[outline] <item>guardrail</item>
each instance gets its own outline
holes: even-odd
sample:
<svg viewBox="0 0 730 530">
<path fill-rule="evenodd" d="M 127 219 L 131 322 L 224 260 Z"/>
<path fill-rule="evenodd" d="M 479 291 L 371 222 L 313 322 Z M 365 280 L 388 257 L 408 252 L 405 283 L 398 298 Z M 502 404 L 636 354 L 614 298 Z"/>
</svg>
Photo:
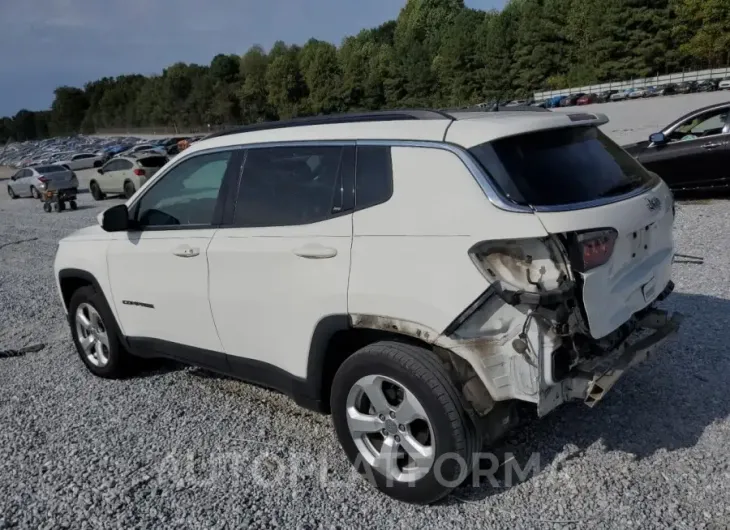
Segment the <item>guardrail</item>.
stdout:
<svg viewBox="0 0 730 530">
<path fill-rule="evenodd" d="M 656 86 L 668 83 L 679 83 L 685 81 L 700 81 L 705 79 L 724 78 L 730 78 L 730 67 L 701 70 L 690 72 L 683 72 L 644 78 L 638 78 L 625 81 L 616 81 L 591 85 L 554 90 L 539 91 L 534 93 L 534 100 L 539 101 L 544 100 L 555 96 L 568 95 L 582 92 L 585 93 L 598 93 L 610 90 L 623 90 L 631 88 L 650 86 Z"/>
</svg>

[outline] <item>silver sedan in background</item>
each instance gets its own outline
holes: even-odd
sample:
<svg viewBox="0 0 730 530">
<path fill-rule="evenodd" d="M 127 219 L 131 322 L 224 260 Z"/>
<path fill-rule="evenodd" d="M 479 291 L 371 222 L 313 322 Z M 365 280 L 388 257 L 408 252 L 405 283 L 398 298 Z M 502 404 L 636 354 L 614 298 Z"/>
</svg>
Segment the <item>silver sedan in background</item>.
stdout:
<svg viewBox="0 0 730 530">
<path fill-rule="evenodd" d="M 20 197 L 32 197 L 38 199 L 47 191 L 56 191 L 62 189 L 78 188 L 78 181 L 74 172 L 61 165 L 49 165 L 24 168 L 13 175 L 8 183 L 7 190 L 9 196 L 14 199 Z"/>
</svg>

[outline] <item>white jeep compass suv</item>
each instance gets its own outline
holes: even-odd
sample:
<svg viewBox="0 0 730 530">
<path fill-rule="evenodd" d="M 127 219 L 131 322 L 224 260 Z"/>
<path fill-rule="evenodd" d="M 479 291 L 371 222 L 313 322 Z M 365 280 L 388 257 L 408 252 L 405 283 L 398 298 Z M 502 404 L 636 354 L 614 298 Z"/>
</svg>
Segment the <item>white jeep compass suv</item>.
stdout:
<svg viewBox="0 0 730 530">
<path fill-rule="evenodd" d="M 351 462 L 392 498 L 428 504 L 444 496 L 469 473 L 477 452 L 514 424 L 518 404 L 530 404 L 540 417 L 570 399 L 595 405 L 628 368 L 643 359 L 676 330 L 680 319 L 654 307 L 672 290 L 674 204 L 668 187 L 597 129 L 608 118 L 588 113 L 559 113 L 539 110 L 487 112 L 393 111 L 312 118 L 252 126 L 211 136 L 175 157 L 127 201 L 100 214 L 100 225 L 83 229 L 60 241 L 54 270 L 77 350 L 88 369 L 100 377 L 123 377 L 139 357 L 168 357 L 278 390 L 308 408 L 331 414 L 337 435 Z"/>
</svg>

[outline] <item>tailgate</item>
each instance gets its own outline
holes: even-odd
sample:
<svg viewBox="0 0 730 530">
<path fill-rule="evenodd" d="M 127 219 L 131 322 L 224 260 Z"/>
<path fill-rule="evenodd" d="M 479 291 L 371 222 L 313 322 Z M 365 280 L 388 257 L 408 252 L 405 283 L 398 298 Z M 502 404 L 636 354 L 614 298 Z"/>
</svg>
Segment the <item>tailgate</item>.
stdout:
<svg viewBox="0 0 730 530">
<path fill-rule="evenodd" d="M 553 234 L 567 234 L 590 230 L 615 229 L 617 235 L 611 257 L 605 264 L 578 274 L 584 308 L 591 334 L 595 338 L 606 336 L 624 323 L 635 313 L 653 302 L 669 282 L 674 251 L 672 231 L 674 217 L 672 194 L 666 185 L 662 182 L 651 190 L 621 201 L 580 210 L 555 212 L 543 211 L 537 214 L 547 231 Z"/>
</svg>

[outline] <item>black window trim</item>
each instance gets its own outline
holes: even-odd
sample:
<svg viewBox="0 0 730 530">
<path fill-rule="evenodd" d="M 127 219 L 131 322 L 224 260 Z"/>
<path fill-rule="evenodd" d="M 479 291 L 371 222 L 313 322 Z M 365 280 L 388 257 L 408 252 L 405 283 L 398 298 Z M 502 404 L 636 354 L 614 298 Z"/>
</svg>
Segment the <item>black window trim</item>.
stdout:
<svg viewBox="0 0 730 530">
<path fill-rule="evenodd" d="M 392 145 L 371 145 L 364 143 L 358 143 L 357 149 L 355 171 L 355 181 L 354 185 L 355 191 L 355 211 L 358 212 L 386 203 L 392 199 L 394 191 L 394 186 L 392 152 Z M 379 147 L 387 150 L 389 159 L 390 177 L 390 191 L 388 196 L 378 202 L 364 206 L 358 205 L 356 192 L 357 188 L 357 180 L 359 165 L 359 156 L 361 148 L 368 148 Z"/>
<path fill-rule="evenodd" d="M 131 225 L 130 232 L 176 231 L 185 230 L 195 230 L 218 229 L 223 226 L 226 199 L 236 187 L 241 173 L 245 152 L 242 146 L 235 145 L 222 148 L 215 148 L 196 151 L 177 161 L 163 172 L 158 172 L 142 194 L 138 197 L 128 207 Z M 137 211 L 139 207 L 140 200 L 163 178 L 181 164 L 193 158 L 210 154 L 220 153 L 223 152 L 233 152 L 222 181 L 214 211 L 212 224 L 202 225 L 164 225 L 135 227 Z"/>
</svg>

